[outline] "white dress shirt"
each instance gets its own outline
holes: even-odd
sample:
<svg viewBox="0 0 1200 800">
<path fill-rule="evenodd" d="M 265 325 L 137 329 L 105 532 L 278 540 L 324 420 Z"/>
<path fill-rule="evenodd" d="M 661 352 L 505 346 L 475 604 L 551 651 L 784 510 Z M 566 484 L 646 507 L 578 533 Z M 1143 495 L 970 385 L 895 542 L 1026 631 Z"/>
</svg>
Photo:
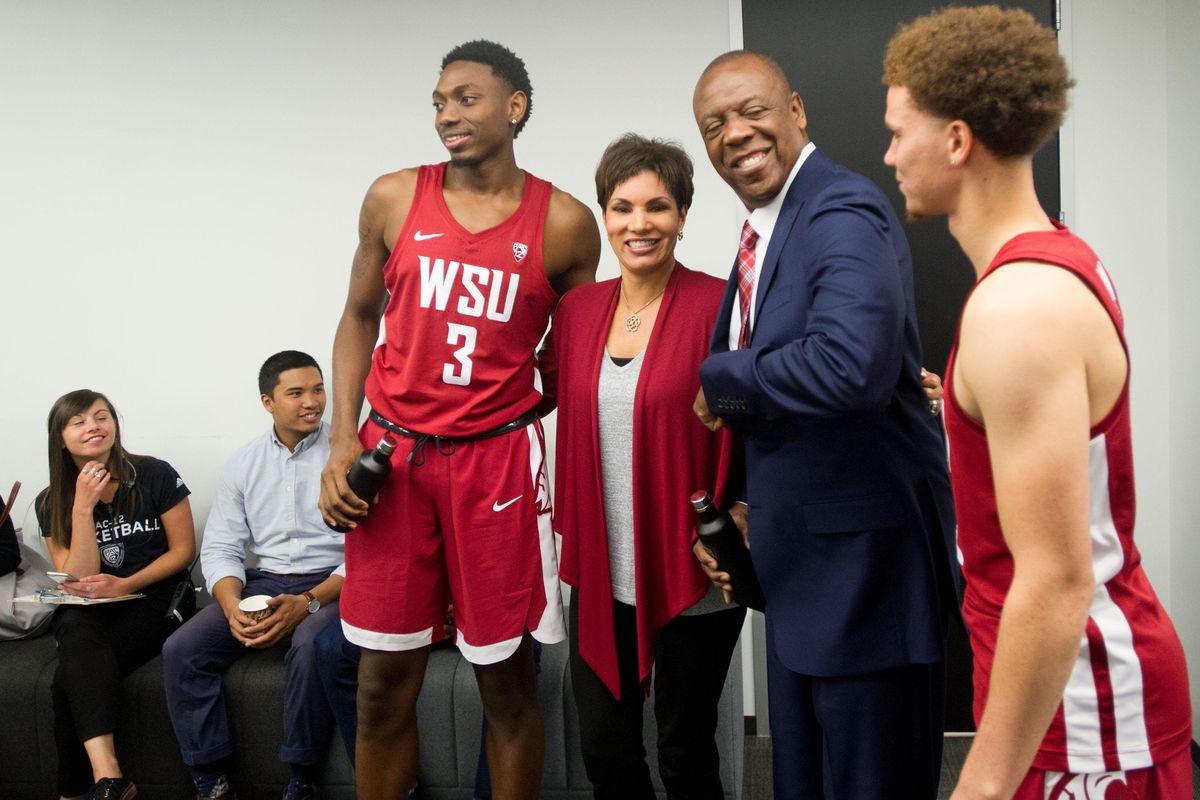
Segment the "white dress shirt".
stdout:
<svg viewBox="0 0 1200 800">
<path fill-rule="evenodd" d="M 747 218 L 751 226 L 758 235 L 755 250 L 755 264 L 750 302 L 750 316 L 751 328 L 754 323 L 754 313 L 761 269 L 764 264 L 772 235 L 787 194 L 798 172 L 808 157 L 815 149 L 815 145 L 810 141 L 805 145 L 782 188 L 776 196 L 766 205 L 752 210 Z M 740 304 L 735 293 L 731 316 L 728 342 L 730 350 L 738 349 L 741 326 L 741 317 Z"/>
<path fill-rule="evenodd" d="M 311 573 L 335 568 L 335 573 L 344 576 L 344 536 L 327 527 L 318 510 L 321 472 L 329 456 L 329 426 L 322 421 L 319 429 L 298 443 L 293 453 L 277 437 L 273 427 L 238 450 L 225 464 L 214 501 L 208 517 L 201 546 L 201 566 L 209 593 L 220 579 L 233 576 L 245 583 L 245 561 L 248 552 L 258 558 L 257 568 L 279 574 Z"/>
</svg>

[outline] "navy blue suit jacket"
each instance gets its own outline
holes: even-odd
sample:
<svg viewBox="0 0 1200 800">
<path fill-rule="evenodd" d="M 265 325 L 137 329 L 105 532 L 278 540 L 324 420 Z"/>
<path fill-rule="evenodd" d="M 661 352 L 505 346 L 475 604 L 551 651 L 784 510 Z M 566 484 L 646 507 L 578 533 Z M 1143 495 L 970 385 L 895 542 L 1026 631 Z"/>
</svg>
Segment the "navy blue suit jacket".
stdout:
<svg viewBox="0 0 1200 800">
<path fill-rule="evenodd" d="M 748 349 L 728 350 L 731 307 L 736 300 L 736 263 L 727 285 L 709 356 L 701 366 L 701 380 L 711 410 L 743 434 L 746 450 L 746 498 L 749 503 L 751 554 L 766 595 L 768 625 L 779 660 L 794 672 L 820 676 L 850 675 L 941 660 L 946 621 L 957 609 L 953 507 L 940 422 L 932 416 L 920 385 L 921 353 L 913 294 L 911 258 L 904 233 L 887 199 L 872 183 L 814 151 L 801 167 L 789 189 L 760 270 L 752 335 Z"/>
</svg>

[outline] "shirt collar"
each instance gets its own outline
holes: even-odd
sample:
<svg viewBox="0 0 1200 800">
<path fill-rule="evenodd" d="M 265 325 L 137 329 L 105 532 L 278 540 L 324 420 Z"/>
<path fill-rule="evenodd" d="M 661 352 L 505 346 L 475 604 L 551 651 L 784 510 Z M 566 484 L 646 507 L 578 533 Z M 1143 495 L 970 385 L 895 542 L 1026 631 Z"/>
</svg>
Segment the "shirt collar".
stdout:
<svg viewBox="0 0 1200 800">
<path fill-rule="evenodd" d="M 777 221 L 787 194 L 797 174 L 809 155 L 815 150 L 815 144 L 810 140 L 804 147 L 792 168 L 785 183 L 779 192 L 765 205 L 751 211 L 747 218 L 761 241 L 769 240 Z"/>
<path fill-rule="evenodd" d="M 301 453 L 313 444 L 319 436 L 327 424 L 322 420 L 319 425 L 317 430 L 307 436 L 298 443 L 294 451 L 290 451 L 286 445 L 279 439 L 273 424 L 270 429 L 270 436 L 273 443 L 292 455 Z"/>
</svg>

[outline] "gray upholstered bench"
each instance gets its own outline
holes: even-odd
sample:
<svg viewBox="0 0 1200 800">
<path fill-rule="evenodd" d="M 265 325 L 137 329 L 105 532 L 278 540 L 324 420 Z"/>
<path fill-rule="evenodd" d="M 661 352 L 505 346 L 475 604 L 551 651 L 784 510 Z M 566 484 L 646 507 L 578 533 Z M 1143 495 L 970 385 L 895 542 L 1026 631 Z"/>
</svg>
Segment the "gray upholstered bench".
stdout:
<svg viewBox="0 0 1200 800">
<path fill-rule="evenodd" d="M 45 800 L 54 796 L 55 763 L 50 688 L 56 655 L 52 636 L 26 641 L 0 643 L 0 798 L 7 800 Z M 453 649 L 433 652 L 419 703 L 421 748 L 420 767 L 421 795 L 428 800 L 470 800 L 474 783 L 481 715 L 473 670 Z M 288 773 L 277 757 L 281 734 L 283 662 L 281 651 L 248 654 L 226 673 L 225 683 L 237 745 L 234 776 L 241 800 L 277 800 Z M 170 725 L 163 692 L 161 659 L 155 659 L 127 678 L 122 687 L 123 715 L 117 737 L 119 757 L 128 775 L 138 784 L 140 800 L 181 800 L 190 796 L 191 786 Z M 566 643 L 544 648 L 539 688 L 545 723 L 546 755 L 542 797 L 551 800 L 583 800 L 591 796 L 579 751 L 578 721 L 570 693 Z M 718 738 L 726 798 L 739 798 L 742 784 L 743 730 L 740 652 L 735 652 L 721 705 Z M 349 800 L 354 797 L 352 771 L 339 739 L 334 741 L 321 767 L 322 800 Z M 648 704 L 645 734 L 653 778 L 658 782 L 654 746 L 655 728 Z"/>
</svg>

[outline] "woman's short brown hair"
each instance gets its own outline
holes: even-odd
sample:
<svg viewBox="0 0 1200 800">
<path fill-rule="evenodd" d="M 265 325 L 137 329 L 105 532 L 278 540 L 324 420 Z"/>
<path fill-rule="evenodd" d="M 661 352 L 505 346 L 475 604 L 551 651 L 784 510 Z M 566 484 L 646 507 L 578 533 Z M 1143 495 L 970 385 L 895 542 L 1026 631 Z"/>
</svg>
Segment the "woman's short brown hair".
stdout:
<svg viewBox="0 0 1200 800">
<path fill-rule="evenodd" d="M 997 157 L 1028 156 L 1036 152 L 1058 129 L 1067 108 L 1067 91 L 1072 85 L 1064 59 L 1059 55 L 1055 31 L 1038 23 L 1027 11 L 990 6 L 948 7 L 901 26 L 889 44 L 884 61 L 884 85 L 905 87 L 919 108 L 949 120 L 960 119 L 967 123 L 976 137 Z"/>
<path fill-rule="evenodd" d="M 626 133 L 608 145 L 597 167 L 595 176 L 598 204 L 604 209 L 614 189 L 621 183 L 645 171 L 653 172 L 661 179 L 680 209 L 689 208 L 693 195 L 693 164 L 686 152 L 677 143 L 657 138 L 647 138 L 634 133 Z"/>
</svg>

